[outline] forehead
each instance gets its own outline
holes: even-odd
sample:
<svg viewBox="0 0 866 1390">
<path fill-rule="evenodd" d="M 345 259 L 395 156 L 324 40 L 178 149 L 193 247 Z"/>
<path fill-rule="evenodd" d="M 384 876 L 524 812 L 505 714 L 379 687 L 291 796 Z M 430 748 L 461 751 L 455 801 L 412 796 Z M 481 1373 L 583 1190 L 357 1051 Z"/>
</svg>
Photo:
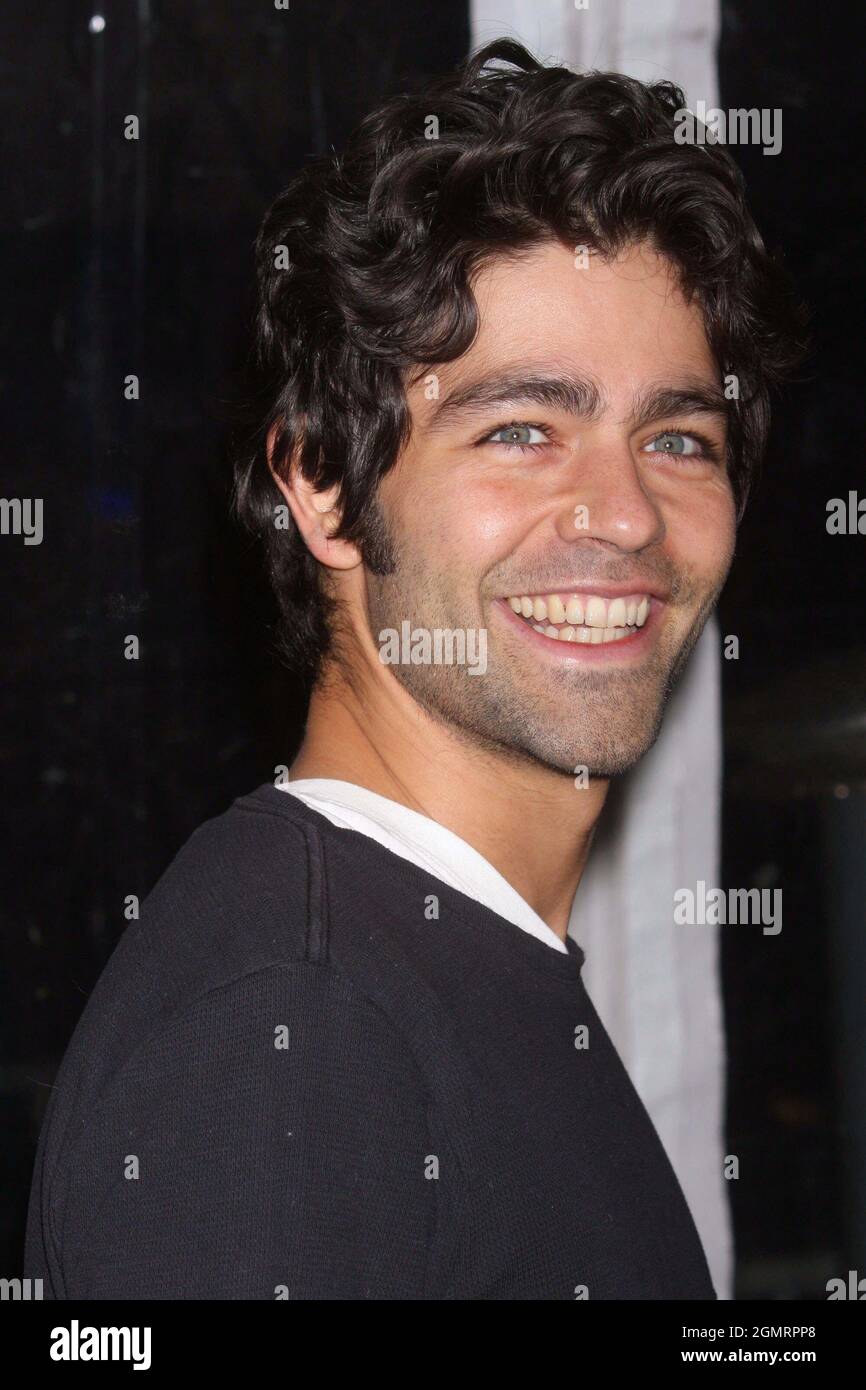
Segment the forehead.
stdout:
<svg viewBox="0 0 866 1390">
<path fill-rule="evenodd" d="M 479 332 L 470 349 L 461 358 L 443 365 L 437 374 L 446 388 L 502 363 L 558 365 L 597 378 L 610 402 L 624 401 L 651 382 L 703 378 L 715 384 L 720 377 L 707 340 L 700 306 L 686 301 L 672 263 L 646 245 L 633 245 L 608 262 L 596 254 L 576 258 L 574 250 L 557 243 L 544 243 L 513 256 L 497 258 L 480 269 L 473 286 L 479 313 Z"/>
</svg>

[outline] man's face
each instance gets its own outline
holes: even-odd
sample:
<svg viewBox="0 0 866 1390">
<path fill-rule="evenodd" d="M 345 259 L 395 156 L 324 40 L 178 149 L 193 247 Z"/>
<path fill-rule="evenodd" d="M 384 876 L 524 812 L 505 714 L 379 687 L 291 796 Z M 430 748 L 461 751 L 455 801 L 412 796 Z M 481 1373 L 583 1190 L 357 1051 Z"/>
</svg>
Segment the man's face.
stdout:
<svg viewBox="0 0 866 1390">
<path fill-rule="evenodd" d="M 585 268 L 560 244 L 547 244 L 490 264 L 475 281 L 481 328 L 471 349 L 456 361 L 426 371 L 407 391 L 413 426 L 410 442 L 380 488 L 379 503 L 397 567 L 389 575 L 366 574 L 370 629 L 375 646 L 383 629 L 487 629 L 486 672 L 472 675 L 466 665 L 398 664 L 385 667 L 426 710 L 472 742 L 570 774 L 578 765 L 603 778 L 626 770 L 650 747 L 658 732 L 664 703 L 721 590 L 733 555 L 736 507 L 724 464 L 726 435 L 723 400 L 699 309 L 686 304 L 670 264 L 647 247 L 634 246 L 612 263 L 593 255 Z"/>
</svg>

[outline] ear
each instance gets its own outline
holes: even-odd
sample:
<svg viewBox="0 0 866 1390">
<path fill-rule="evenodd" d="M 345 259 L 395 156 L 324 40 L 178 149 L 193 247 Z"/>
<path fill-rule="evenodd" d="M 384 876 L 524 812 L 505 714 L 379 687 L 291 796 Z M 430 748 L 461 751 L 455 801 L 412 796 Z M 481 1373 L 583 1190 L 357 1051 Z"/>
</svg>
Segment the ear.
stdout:
<svg viewBox="0 0 866 1390">
<path fill-rule="evenodd" d="M 277 427 L 273 426 L 267 438 L 267 458 L 272 477 L 287 503 L 306 545 L 315 558 L 328 568 L 339 570 L 349 570 L 362 563 L 361 553 L 355 543 L 341 539 L 332 539 L 332 534 L 339 524 L 340 518 L 337 503 L 340 488 L 336 486 L 326 491 L 318 491 L 300 471 L 297 460 L 298 450 L 296 445 L 286 478 L 281 477 L 274 467 L 273 450 Z"/>
</svg>

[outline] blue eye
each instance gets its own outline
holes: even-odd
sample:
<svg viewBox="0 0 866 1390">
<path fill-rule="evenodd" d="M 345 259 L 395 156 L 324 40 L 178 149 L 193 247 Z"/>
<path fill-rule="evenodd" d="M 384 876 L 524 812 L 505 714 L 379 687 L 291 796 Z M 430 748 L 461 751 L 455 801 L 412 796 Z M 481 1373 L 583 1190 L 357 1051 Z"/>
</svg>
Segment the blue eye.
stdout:
<svg viewBox="0 0 866 1390">
<path fill-rule="evenodd" d="M 507 447 L 524 448 L 535 448 L 547 443 L 547 435 L 542 428 L 521 422 L 517 422 L 500 427 L 485 438 L 485 442 L 503 444 Z"/>
<path fill-rule="evenodd" d="M 704 454 L 705 450 L 701 442 L 697 437 L 677 432 L 667 432 L 658 436 L 646 446 L 646 452 L 658 452 L 671 455 L 682 456 L 699 456 Z"/>
</svg>

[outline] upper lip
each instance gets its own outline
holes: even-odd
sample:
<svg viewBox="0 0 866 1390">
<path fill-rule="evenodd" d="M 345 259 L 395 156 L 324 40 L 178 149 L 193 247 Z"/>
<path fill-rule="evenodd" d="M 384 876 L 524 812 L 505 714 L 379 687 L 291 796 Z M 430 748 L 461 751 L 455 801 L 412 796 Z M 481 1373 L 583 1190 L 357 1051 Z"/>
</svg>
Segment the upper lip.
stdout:
<svg viewBox="0 0 866 1390">
<path fill-rule="evenodd" d="M 627 584 L 601 584 L 590 582 L 570 581 L 558 587 L 540 588 L 525 587 L 512 589 L 501 596 L 506 599 L 512 597 L 529 596 L 544 597 L 548 595 L 581 594 L 595 595 L 604 598 L 624 597 L 637 594 L 646 595 L 665 602 L 670 594 L 656 584 L 637 580 Z"/>
</svg>

